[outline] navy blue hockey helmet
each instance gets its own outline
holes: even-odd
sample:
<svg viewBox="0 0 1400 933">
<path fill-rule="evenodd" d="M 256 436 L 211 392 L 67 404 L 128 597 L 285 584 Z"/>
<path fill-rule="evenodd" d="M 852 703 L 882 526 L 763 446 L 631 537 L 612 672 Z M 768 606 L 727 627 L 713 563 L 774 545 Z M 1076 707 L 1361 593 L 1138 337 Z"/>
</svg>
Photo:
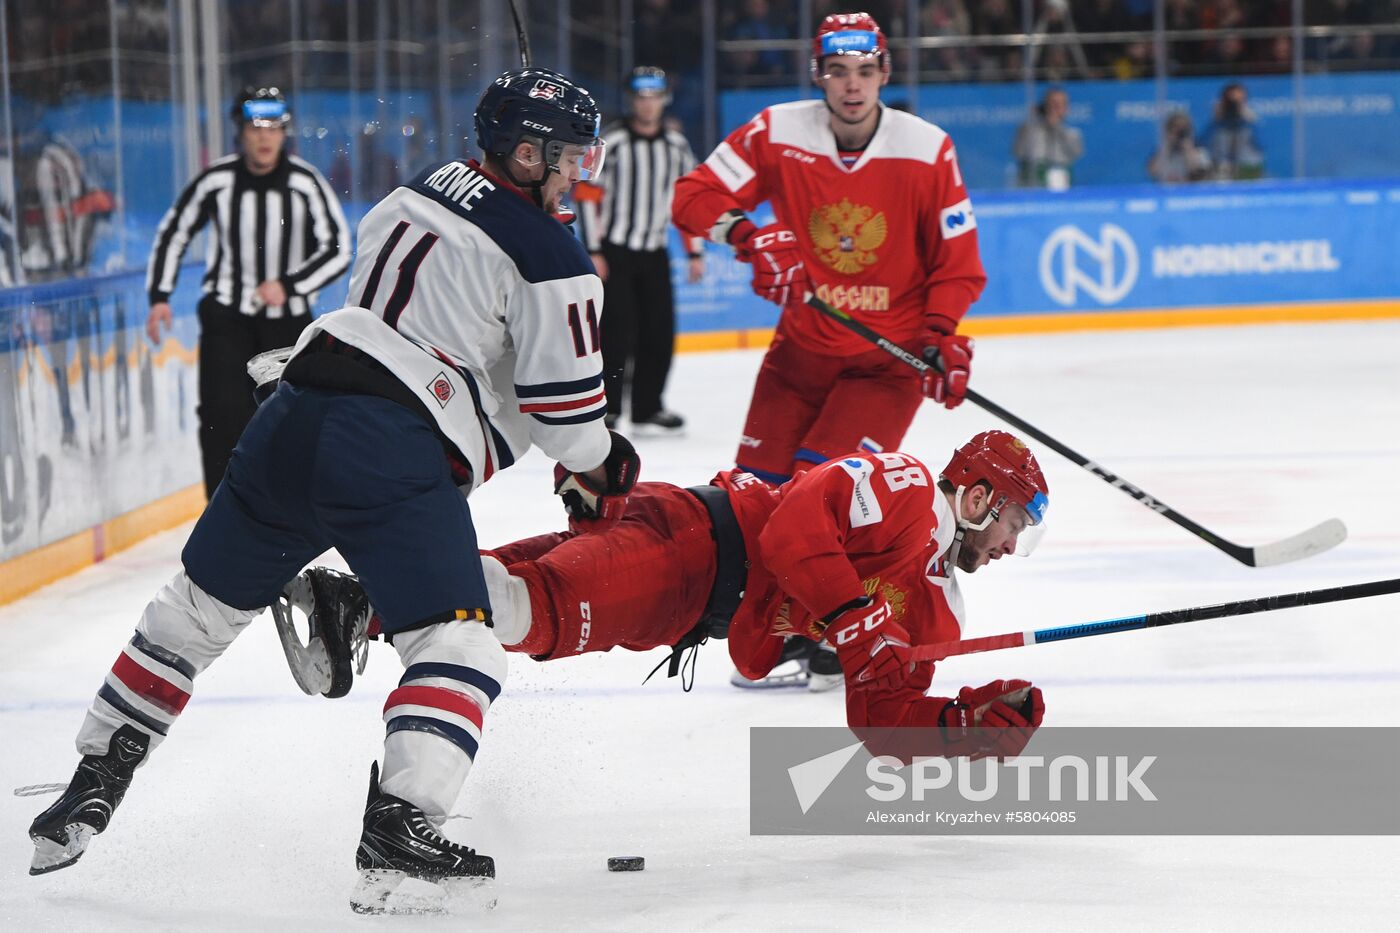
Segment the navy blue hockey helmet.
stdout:
<svg viewBox="0 0 1400 933">
<path fill-rule="evenodd" d="M 541 143 L 545 164 L 550 171 L 558 172 L 561 160 L 577 162 L 580 170 L 580 181 L 595 177 L 602 168 L 604 144 L 598 137 L 600 114 L 597 104 L 588 91 L 561 74 L 545 69 L 529 68 L 503 73 L 483 94 L 475 112 L 476 140 L 483 151 L 504 164 L 521 141 Z"/>
</svg>

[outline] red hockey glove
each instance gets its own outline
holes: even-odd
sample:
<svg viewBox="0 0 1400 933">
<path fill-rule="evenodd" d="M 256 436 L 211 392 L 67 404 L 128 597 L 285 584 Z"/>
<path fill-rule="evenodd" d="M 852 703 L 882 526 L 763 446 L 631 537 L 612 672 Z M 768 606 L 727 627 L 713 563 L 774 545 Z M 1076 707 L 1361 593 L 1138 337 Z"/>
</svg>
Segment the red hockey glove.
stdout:
<svg viewBox="0 0 1400 933">
<path fill-rule="evenodd" d="M 1019 756 L 1043 720 L 1045 708 L 1041 690 L 1024 680 L 997 680 L 979 688 L 965 687 L 943 709 L 939 721 L 951 746 L 962 749 L 974 759 L 989 756 L 1001 758 Z"/>
<path fill-rule="evenodd" d="M 753 291 L 761 297 L 783 307 L 791 300 L 801 300 L 803 294 L 811 288 L 795 233 L 775 223 L 758 229 L 751 221 L 744 219 L 735 224 L 729 235 L 729 239 L 736 249 L 736 258 L 753 266 Z"/>
<path fill-rule="evenodd" d="M 625 508 L 627 495 L 635 485 L 640 467 L 640 459 L 632 444 L 622 435 L 610 431 L 612 446 L 609 455 L 599 467 L 585 473 L 575 473 L 556 463 L 554 492 L 563 499 L 565 508 L 571 520 L 610 520 L 620 517 Z"/>
<path fill-rule="evenodd" d="M 908 632 L 894 620 L 892 610 L 883 596 L 867 597 L 840 608 L 825 618 L 825 640 L 834 646 L 849 686 L 871 686 L 881 689 L 891 689 L 901 686 L 911 675 L 915 667 Z"/>
<path fill-rule="evenodd" d="M 923 359 L 934 367 L 922 375 L 923 391 L 926 397 L 952 410 L 964 401 L 968 385 L 973 348 L 973 341 L 964 335 L 931 332 L 928 336 L 931 342 L 923 350 Z"/>
</svg>

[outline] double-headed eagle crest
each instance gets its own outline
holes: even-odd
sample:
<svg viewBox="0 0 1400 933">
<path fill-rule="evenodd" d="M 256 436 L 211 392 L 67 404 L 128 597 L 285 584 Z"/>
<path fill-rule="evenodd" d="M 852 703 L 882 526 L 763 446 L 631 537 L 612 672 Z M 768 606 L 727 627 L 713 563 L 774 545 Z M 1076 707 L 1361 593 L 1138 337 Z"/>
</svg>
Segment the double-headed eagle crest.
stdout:
<svg viewBox="0 0 1400 933">
<path fill-rule="evenodd" d="M 877 261 L 876 251 L 887 238 L 887 224 L 883 212 L 877 213 L 869 206 L 854 204 L 844 198 L 840 203 L 825 205 L 814 210 L 809 219 L 808 232 L 818 257 L 827 265 L 839 273 L 849 275 L 858 273 Z"/>
<path fill-rule="evenodd" d="M 873 597 L 877 592 L 884 597 L 890 608 L 895 619 L 900 620 L 905 616 L 907 609 L 907 592 L 889 583 L 884 583 L 877 576 L 861 581 L 867 595 Z"/>
</svg>

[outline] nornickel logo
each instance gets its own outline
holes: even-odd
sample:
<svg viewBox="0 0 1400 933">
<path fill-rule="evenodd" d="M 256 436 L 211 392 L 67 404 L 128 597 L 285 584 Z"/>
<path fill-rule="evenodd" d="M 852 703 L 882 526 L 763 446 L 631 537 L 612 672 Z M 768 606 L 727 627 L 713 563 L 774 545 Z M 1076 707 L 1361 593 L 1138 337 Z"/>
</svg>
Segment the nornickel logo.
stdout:
<svg viewBox="0 0 1400 933">
<path fill-rule="evenodd" d="M 1135 243 L 1124 229 L 1114 224 L 1107 223 L 1100 226 L 1097 241 L 1074 224 L 1061 226 L 1052 233 L 1042 247 L 1039 257 L 1039 275 L 1043 289 L 1057 303 L 1067 306 L 1077 303 L 1080 289 L 1102 305 L 1115 304 L 1127 296 L 1135 284 L 1139 273 L 1139 256 Z"/>
</svg>

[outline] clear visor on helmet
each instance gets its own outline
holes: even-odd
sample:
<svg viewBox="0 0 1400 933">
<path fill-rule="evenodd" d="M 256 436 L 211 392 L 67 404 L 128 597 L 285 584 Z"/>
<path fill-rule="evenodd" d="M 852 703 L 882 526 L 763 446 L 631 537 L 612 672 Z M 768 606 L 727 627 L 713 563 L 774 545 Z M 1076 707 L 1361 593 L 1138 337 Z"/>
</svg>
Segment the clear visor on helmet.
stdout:
<svg viewBox="0 0 1400 933">
<path fill-rule="evenodd" d="M 823 60 L 823 66 L 819 78 L 825 81 L 844 79 L 854 74 L 865 80 L 876 78 L 884 71 L 878 56 L 873 55 L 858 57 L 844 55 L 839 57 L 831 57 Z"/>
<path fill-rule="evenodd" d="M 603 168 L 606 145 L 600 137 L 587 144 L 565 143 L 560 145 L 555 156 L 550 162 L 561 174 L 578 181 L 586 181 L 596 178 Z"/>
<path fill-rule="evenodd" d="M 991 511 L 996 523 L 1015 543 L 1014 553 L 1019 556 L 1027 556 L 1034 551 L 1044 534 L 1045 529 L 1044 512 L 1047 503 L 1044 495 L 1038 493 L 1028 508 L 1014 502 L 1005 500 L 996 508 Z"/>
</svg>

